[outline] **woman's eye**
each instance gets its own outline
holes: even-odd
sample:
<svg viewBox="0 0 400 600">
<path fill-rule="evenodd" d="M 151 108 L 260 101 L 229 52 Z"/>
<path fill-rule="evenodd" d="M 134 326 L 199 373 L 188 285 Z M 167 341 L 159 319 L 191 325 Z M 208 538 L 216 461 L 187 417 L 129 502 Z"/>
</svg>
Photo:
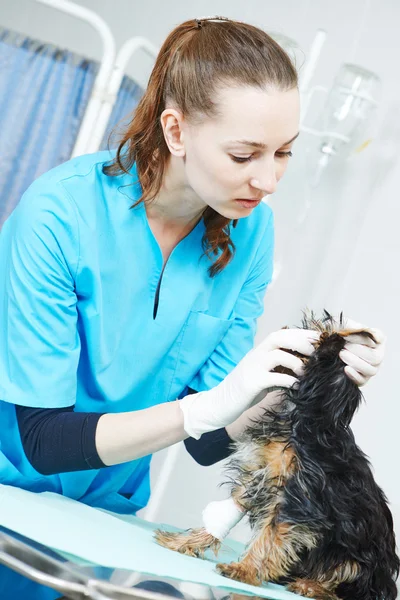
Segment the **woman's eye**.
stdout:
<svg viewBox="0 0 400 600">
<path fill-rule="evenodd" d="M 292 157 L 293 155 L 292 151 L 286 151 L 288 152 L 280 151 L 279 153 L 279 150 L 276 154 L 277 156 L 282 157 Z"/>
<path fill-rule="evenodd" d="M 234 155 L 230 155 L 231 158 L 234 162 L 241 163 L 247 162 L 251 160 L 252 159 L 252 155 L 251 155 L 247 157 L 239 157 Z"/>
</svg>

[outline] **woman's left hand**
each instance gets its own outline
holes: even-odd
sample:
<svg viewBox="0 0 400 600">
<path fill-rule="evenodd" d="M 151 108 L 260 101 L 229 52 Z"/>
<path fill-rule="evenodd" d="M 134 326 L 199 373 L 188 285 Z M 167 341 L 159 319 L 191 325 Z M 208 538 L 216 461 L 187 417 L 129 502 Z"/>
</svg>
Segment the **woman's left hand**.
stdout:
<svg viewBox="0 0 400 600">
<path fill-rule="evenodd" d="M 380 330 L 367 327 L 349 319 L 346 318 L 345 327 L 351 329 L 368 329 L 374 336 L 376 343 L 366 336 L 359 334 L 354 334 L 347 336 L 345 346 L 339 355 L 343 362 L 346 363 L 345 372 L 350 379 L 359 386 L 365 385 L 369 379 L 377 373 L 384 357 L 386 337 Z"/>
</svg>

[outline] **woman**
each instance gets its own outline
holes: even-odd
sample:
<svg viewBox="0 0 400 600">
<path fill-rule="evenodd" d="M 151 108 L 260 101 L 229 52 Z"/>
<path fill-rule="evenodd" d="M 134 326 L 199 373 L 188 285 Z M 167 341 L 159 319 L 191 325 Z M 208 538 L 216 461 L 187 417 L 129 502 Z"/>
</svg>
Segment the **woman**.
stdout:
<svg viewBox="0 0 400 600">
<path fill-rule="evenodd" d="M 269 335 L 261 345 L 252 350 L 256 320 L 262 314 L 264 294 L 272 275 L 273 227 L 271 210 L 260 200 L 273 192 L 286 169 L 299 125 L 299 101 L 296 72 L 285 52 L 264 32 L 249 25 L 224 19 L 187 20 L 171 32 L 160 51 L 146 91 L 116 153 L 101 152 L 76 158 L 40 177 L 30 187 L 2 229 L 0 245 L 0 265 L 3 326 L 0 335 L 1 482 L 39 492 L 53 491 L 94 506 L 122 513 L 134 513 L 145 505 L 149 496 L 149 465 L 151 453 L 183 440 L 196 460 L 208 465 L 228 455 L 230 439 L 236 439 L 260 401 L 271 402 L 268 388 L 292 386 L 297 378 L 272 372 L 278 364 L 300 374 L 302 361 L 284 349 L 311 355 L 316 332 L 286 329 Z M 349 376 L 360 385 L 376 372 L 384 344 L 370 349 L 353 341 L 342 354 Z"/>
</svg>

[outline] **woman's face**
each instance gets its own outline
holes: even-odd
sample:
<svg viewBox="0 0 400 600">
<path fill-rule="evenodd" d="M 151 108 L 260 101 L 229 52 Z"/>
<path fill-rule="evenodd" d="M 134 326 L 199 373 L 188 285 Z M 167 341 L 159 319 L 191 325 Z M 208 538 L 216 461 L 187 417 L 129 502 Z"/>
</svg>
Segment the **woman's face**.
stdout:
<svg viewBox="0 0 400 600">
<path fill-rule="evenodd" d="M 204 119 L 200 124 L 191 124 L 184 120 L 181 126 L 181 139 L 184 146 L 184 157 L 183 164 L 185 184 L 203 202 L 227 218 L 234 219 L 248 216 L 252 210 L 264 196 L 274 193 L 278 183 L 287 167 L 293 142 L 299 131 L 299 94 L 296 88 L 287 91 L 271 90 L 266 91 L 250 87 L 222 88 L 217 97 L 218 116 Z"/>
</svg>

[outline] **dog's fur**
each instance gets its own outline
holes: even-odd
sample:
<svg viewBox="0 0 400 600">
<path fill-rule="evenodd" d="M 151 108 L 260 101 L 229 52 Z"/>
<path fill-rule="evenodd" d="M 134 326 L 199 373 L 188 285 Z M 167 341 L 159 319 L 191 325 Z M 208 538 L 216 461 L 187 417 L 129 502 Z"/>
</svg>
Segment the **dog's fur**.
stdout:
<svg viewBox="0 0 400 600">
<path fill-rule="evenodd" d="M 304 372 L 297 386 L 282 391 L 282 401 L 278 408 L 266 409 L 264 417 L 247 429 L 228 465 L 232 495 L 237 505 L 247 513 L 254 535 L 240 563 L 218 564 L 218 570 L 226 576 L 256 585 L 269 581 L 287 584 L 290 591 L 321 600 L 394 600 L 397 596 L 395 580 L 399 572 L 400 561 L 396 553 L 392 518 L 384 493 L 375 482 L 367 458 L 356 444 L 349 424 L 362 398 L 360 388 L 347 377 L 339 355 L 347 336 L 353 333 L 361 333 L 373 340 L 373 334 L 367 330 L 345 330 L 341 319 L 338 325 L 325 310 L 324 317 L 317 321 L 312 313 L 303 319 L 303 328 L 318 330 L 322 333 L 314 353 L 306 360 L 303 356 Z M 218 540 L 201 529 L 182 534 L 156 533 L 157 541 L 170 548 L 200 557 L 207 547 L 219 548 Z"/>
</svg>

